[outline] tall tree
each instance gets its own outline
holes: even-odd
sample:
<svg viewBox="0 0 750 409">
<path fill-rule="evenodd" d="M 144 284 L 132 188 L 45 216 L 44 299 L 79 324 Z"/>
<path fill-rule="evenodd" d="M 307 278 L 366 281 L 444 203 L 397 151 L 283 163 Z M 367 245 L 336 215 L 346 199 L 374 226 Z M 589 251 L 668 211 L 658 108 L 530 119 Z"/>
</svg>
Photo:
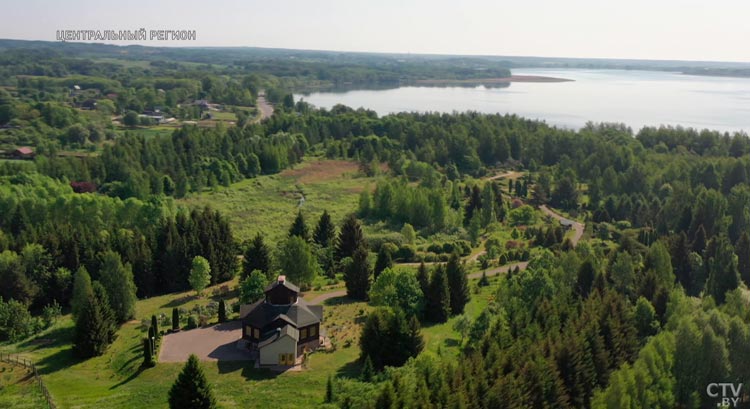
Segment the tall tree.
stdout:
<svg viewBox="0 0 750 409">
<path fill-rule="evenodd" d="M 100 279 L 102 286 L 106 289 L 110 305 L 114 311 L 117 322 L 124 322 L 133 318 L 135 314 L 136 294 L 136 289 L 130 264 L 123 265 L 119 255 L 112 251 L 107 251 L 101 255 L 101 262 Z"/>
<path fill-rule="evenodd" d="M 445 270 L 442 265 L 438 265 L 432 273 L 428 291 L 425 315 L 428 320 L 434 322 L 439 323 L 447 321 L 451 313 L 450 298 L 450 292 L 448 284 L 448 278 Z"/>
<path fill-rule="evenodd" d="M 196 355 L 191 354 L 183 369 L 169 391 L 169 407 L 172 409 L 213 409 L 217 407 L 216 399 L 213 394 L 212 389 L 200 365 Z"/>
<path fill-rule="evenodd" d="M 92 284 L 90 276 L 86 269 L 82 266 L 76 271 L 74 276 L 73 293 L 71 301 L 71 311 L 74 318 L 76 318 L 88 302 L 89 298 L 93 293 Z"/>
<path fill-rule="evenodd" d="M 741 278 L 748 287 L 750 287 L 750 236 L 747 232 L 743 232 L 740 236 L 735 246 L 735 250 L 737 255 L 737 267 Z"/>
<path fill-rule="evenodd" d="M 460 258 L 457 252 L 453 252 L 450 257 L 446 267 L 446 272 L 450 294 L 450 304 L 451 314 L 456 315 L 463 313 L 465 305 L 469 302 L 470 296 L 468 280 L 464 266 L 461 262 Z"/>
<path fill-rule="evenodd" d="M 706 285 L 706 289 L 708 294 L 712 295 L 718 304 L 723 304 L 726 297 L 726 292 L 734 289 L 739 286 L 739 278 L 737 268 L 737 258 L 727 236 L 723 234 L 713 238 L 712 241 L 717 240 L 715 247 L 715 255 L 707 260 L 708 272 L 708 279 Z"/>
<path fill-rule="evenodd" d="M 191 287 L 200 297 L 203 291 L 210 283 L 211 278 L 210 274 L 211 268 L 207 259 L 201 256 L 195 256 L 193 259 L 189 277 L 188 280 Z"/>
<path fill-rule="evenodd" d="M 335 238 L 335 227 L 327 210 L 324 211 L 319 220 L 314 231 L 313 238 L 315 243 L 325 248 L 332 244 Z"/>
<path fill-rule="evenodd" d="M 293 235 L 287 238 L 280 249 L 280 253 L 278 260 L 281 269 L 288 279 L 298 285 L 305 287 L 310 285 L 320 270 L 317 259 L 313 254 L 309 244 L 303 238 Z"/>
<path fill-rule="evenodd" d="M 338 238 L 336 253 L 337 260 L 340 261 L 347 257 L 352 257 L 357 249 L 361 248 L 366 248 L 366 244 L 361 225 L 359 221 L 354 214 L 350 214 L 345 220 L 341 228 Z"/>
<path fill-rule="evenodd" d="M 269 277 L 271 262 L 271 254 L 269 249 L 264 242 L 263 236 L 258 232 L 253 239 L 248 245 L 244 255 L 243 266 L 243 278 L 248 277 L 253 271 L 257 270 Z"/>
<path fill-rule="evenodd" d="M 346 266 L 344 274 L 344 279 L 347 291 L 347 295 L 351 298 L 361 300 L 366 300 L 371 283 L 370 279 L 371 273 L 371 268 L 369 262 L 369 253 L 365 247 L 359 246 L 354 252 L 351 258 L 351 262 Z"/>
<path fill-rule="evenodd" d="M 310 240 L 310 233 L 301 210 L 299 210 L 297 215 L 294 221 L 289 230 L 289 236 L 296 236 L 308 241 Z"/>
<path fill-rule="evenodd" d="M 380 249 L 378 252 L 376 261 L 374 269 L 374 279 L 378 280 L 377 279 L 381 272 L 388 268 L 392 268 L 393 264 L 391 252 L 389 246 L 385 245 L 381 245 Z"/>
<path fill-rule="evenodd" d="M 115 338 L 116 326 L 115 322 L 116 318 L 109 304 L 106 291 L 97 281 L 92 285 L 92 293 L 88 295 L 87 299 L 76 317 L 73 341 L 74 345 L 73 349 L 76 355 L 83 358 L 88 358 L 102 355 Z"/>
</svg>

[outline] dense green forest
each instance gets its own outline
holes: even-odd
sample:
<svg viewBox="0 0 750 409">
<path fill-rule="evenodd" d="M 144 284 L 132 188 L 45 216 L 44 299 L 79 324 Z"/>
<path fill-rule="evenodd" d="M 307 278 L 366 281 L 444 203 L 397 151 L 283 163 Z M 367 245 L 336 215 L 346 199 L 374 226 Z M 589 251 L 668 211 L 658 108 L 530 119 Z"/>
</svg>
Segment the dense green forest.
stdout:
<svg viewBox="0 0 750 409">
<path fill-rule="evenodd" d="M 110 49 L 67 45 L 73 56 L 48 47 L 19 47 L 3 42 L 0 57 L 0 138 L 7 151 L 27 144 L 35 149 L 34 159 L 0 161 L 0 339 L 3 343 L 20 341 L 53 324 L 54 317 L 71 311 L 75 319 L 75 351 L 81 359 L 103 354 L 116 335 L 117 326 L 133 318 L 136 300 L 195 288 L 197 269 L 209 275 L 207 286 L 240 278 L 240 298 L 254 302 L 266 280 L 281 272 L 306 289 L 342 282 L 350 299 L 368 301 L 374 308 L 363 320 L 358 362 L 363 375 L 330 377 L 325 403 L 346 408 L 372 407 L 533 408 L 714 407 L 717 401 L 705 394 L 707 383 L 743 383 L 750 378 L 750 139 L 745 135 L 677 127 L 644 128 L 635 132 L 620 124 L 590 124 L 579 130 L 562 129 L 512 115 L 405 113 L 384 116 L 339 105 L 327 111 L 293 100 L 289 92 L 298 81 L 332 81 L 327 75 L 362 83 L 421 78 L 472 77 L 469 61 L 438 60 L 395 68 L 366 56 L 285 64 L 269 51 L 244 60 L 212 60 L 212 52 L 191 56 L 208 60 L 187 65 L 191 52 L 165 62 L 155 58 L 131 65 L 103 58 Z M 295 167 L 310 157 L 357 162 L 359 176 L 377 178 L 375 185 L 360 189 L 359 203 L 339 225 L 326 212 L 311 219 L 302 204 L 278 243 L 258 236 L 241 243 L 225 214 L 209 207 L 188 207 L 180 200 Z M 182 118 L 201 117 L 183 104 L 200 98 L 227 105 L 253 106 L 263 88 L 276 107 L 271 118 L 205 127 L 188 124 L 151 134 L 148 125 L 120 127 L 112 124 L 111 116 L 160 108 Z M 462 335 L 457 354 L 424 353 L 423 329 L 452 319 Z M 478 272 L 515 262 L 494 280 L 494 293 L 476 318 L 468 317 L 464 307 L 490 282 L 487 276 L 469 284 L 470 254 L 477 254 Z M 543 221 L 538 209 L 546 206 L 586 225 L 584 240 L 571 239 L 560 223 Z M 100 99 L 94 111 L 76 105 L 91 95 Z M 500 171 L 518 174 L 506 184 L 493 176 Z M 493 234 L 498 231 L 509 236 L 502 244 Z M 744 405 L 750 398 L 744 389 L 739 396 Z M 85 149 L 86 155 L 59 155 Z M 399 264 L 424 261 L 419 267 Z"/>
</svg>

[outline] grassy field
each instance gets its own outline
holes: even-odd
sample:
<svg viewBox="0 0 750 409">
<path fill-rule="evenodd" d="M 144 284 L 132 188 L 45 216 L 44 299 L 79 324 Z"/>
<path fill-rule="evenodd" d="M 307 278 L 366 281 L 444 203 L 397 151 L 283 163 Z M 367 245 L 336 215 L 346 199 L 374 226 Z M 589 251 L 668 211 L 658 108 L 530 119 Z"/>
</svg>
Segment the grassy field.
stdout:
<svg viewBox="0 0 750 409">
<path fill-rule="evenodd" d="M 308 226 L 313 229 L 320 215 L 325 209 L 330 213 L 335 224 L 339 225 L 347 214 L 357 208 L 359 194 L 365 186 L 374 186 L 375 178 L 360 177 L 356 163 L 345 161 L 323 160 L 312 158 L 279 174 L 247 179 L 224 189 L 193 195 L 179 202 L 193 206 L 203 206 L 208 205 L 219 210 L 230 218 L 235 236 L 241 240 L 251 239 L 257 232 L 263 233 L 268 243 L 276 243 L 285 236 L 298 210 L 302 210 L 307 219 Z"/>
<path fill-rule="evenodd" d="M 57 405 L 61 408 L 167 408 L 167 392 L 183 365 L 178 363 L 160 363 L 156 367 L 142 370 L 141 340 L 145 333 L 140 321 L 154 314 L 169 314 L 173 307 L 190 308 L 197 304 L 205 304 L 212 301 L 211 297 L 198 298 L 190 293 L 178 293 L 138 301 L 136 319 L 126 324 L 119 330 L 117 339 L 103 356 L 81 361 L 73 356 L 71 346 L 73 324 L 70 316 L 65 316 L 54 326 L 32 339 L 4 348 L 4 352 L 18 353 L 35 361 Z M 357 342 L 362 322 L 370 306 L 362 302 L 353 302 L 340 297 L 326 301 L 324 326 L 337 347 L 334 352 L 311 354 L 305 371 L 276 374 L 264 369 L 255 369 L 247 362 L 204 362 L 203 367 L 223 408 L 242 408 L 263 407 L 286 408 L 298 407 L 300 402 L 315 404 L 322 403 L 328 376 L 341 377 L 358 377 L 360 369 L 357 361 L 359 350 Z M 428 326 L 423 329 L 427 351 L 446 353 L 458 353 L 459 336 L 452 328 L 454 318 L 444 324 Z M 472 295 L 472 301 L 467 305 L 466 312 L 475 318 L 495 293 L 495 279 L 492 285 Z M 2 402 L 15 401 L 19 394 L 32 393 L 23 384 L 0 389 L 0 407 L 5 407 Z M 0 378 L 5 386 L 4 372 L 0 368 Z M 306 294 L 309 300 L 317 293 Z M 226 298 L 234 302 L 231 292 Z"/>
<path fill-rule="evenodd" d="M 46 402 L 32 373 L 27 369 L 22 367 L 4 363 L 0 363 L 0 408 L 15 409 L 37 409 L 46 407 Z"/>
</svg>

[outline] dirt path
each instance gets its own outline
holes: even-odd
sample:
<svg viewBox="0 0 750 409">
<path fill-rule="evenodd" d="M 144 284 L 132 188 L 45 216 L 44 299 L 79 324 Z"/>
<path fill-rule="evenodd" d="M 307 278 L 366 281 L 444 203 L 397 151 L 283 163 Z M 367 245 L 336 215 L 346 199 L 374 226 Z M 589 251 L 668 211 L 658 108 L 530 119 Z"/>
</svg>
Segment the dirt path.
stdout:
<svg viewBox="0 0 750 409">
<path fill-rule="evenodd" d="M 551 217 L 557 220 L 564 225 L 570 225 L 574 232 L 573 236 L 572 241 L 573 246 L 577 245 L 583 235 L 585 229 L 585 225 L 581 223 L 574 220 L 568 219 L 562 216 L 549 208 L 545 204 L 539 207 L 542 212 Z"/>
<path fill-rule="evenodd" d="M 321 294 L 307 302 L 312 305 L 316 305 L 323 304 L 326 300 L 334 298 L 346 296 L 346 290 L 337 290 L 327 293 Z"/>
<path fill-rule="evenodd" d="M 509 171 L 502 173 L 501 173 L 484 179 L 487 180 L 494 180 L 501 179 L 505 178 L 516 179 L 524 175 L 523 174 L 523 173 L 516 171 Z"/>
<path fill-rule="evenodd" d="M 272 116 L 274 109 L 272 105 L 266 100 L 265 93 L 266 92 L 262 91 L 258 94 L 257 101 L 257 107 L 259 111 L 260 116 L 256 118 L 254 122 L 259 122 L 271 116 Z"/>
</svg>

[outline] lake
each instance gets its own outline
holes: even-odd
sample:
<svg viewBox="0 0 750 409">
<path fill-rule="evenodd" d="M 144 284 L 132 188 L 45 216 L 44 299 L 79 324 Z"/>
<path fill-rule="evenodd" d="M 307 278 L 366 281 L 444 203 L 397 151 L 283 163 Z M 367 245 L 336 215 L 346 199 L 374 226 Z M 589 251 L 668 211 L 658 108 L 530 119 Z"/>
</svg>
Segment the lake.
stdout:
<svg viewBox="0 0 750 409">
<path fill-rule="evenodd" d="M 543 120 L 550 124 L 568 128 L 579 128 L 589 121 L 624 123 L 636 130 L 643 126 L 679 125 L 701 129 L 706 128 L 724 131 L 750 131 L 750 78 L 738 78 L 693 76 L 667 72 L 613 70 L 559 69 L 514 69 L 512 74 L 566 78 L 574 81 L 549 83 L 515 82 L 506 87 L 460 86 L 437 87 L 427 86 L 410 86 L 381 90 L 352 90 L 340 92 L 320 92 L 294 96 L 319 107 L 330 108 L 339 103 L 355 108 L 363 107 L 376 111 L 379 115 L 407 111 L 436 111 L 440 112 L 473 111 L 488 113 L 513 113 L 524 117 Z"/>
</svg>

